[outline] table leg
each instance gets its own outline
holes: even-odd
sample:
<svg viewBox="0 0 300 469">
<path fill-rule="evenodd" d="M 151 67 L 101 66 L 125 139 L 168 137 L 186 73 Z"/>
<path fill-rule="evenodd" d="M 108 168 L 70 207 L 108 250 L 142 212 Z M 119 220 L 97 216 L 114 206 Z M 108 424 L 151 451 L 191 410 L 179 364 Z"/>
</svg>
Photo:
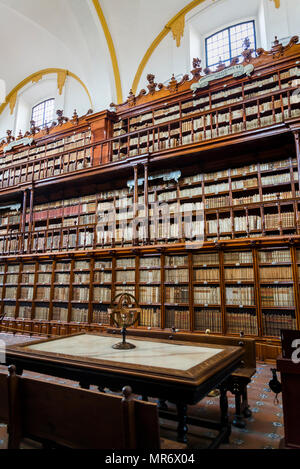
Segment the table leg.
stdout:
<svg viewBox="0 0 300 469">
<path fill-rule="evenodd" d="M 232 422 L 235 427 L 240 428 L 244 428 L 246 427 L 246 423 L 244 421 L 242 417 L 241 408 L 241 395 L 238 391 L 235 395 L 235 414 L 233 422 Z"/>
<path fill-rule="evenodd" d="M 228 410 L 227 385 L 221 385 L 219 389 L 220 389 L 220 402 L 221 420 L 221 424 L 222 428 L 226 430 L 226 434 L 224 439 L 223 442 L 225 443 L 229 443 L 229 439 L 231 432 L 231 426 L 229 421 Z"/>
<path fill-rule="evenodd" d="M 181 402 L 176 404 L 178 417 L 177 437 L 177 441 L 179 442 L 186 443 L 187 441 L 187 433 L 188 429 L 187 422 L 187 405 Z"/>
<path fill-rule="evenodd" d="M 249 418 L 252 416 L 252 412 L 249 406 L 248 401 L 247 386 L 245 386 L 242 393 L 242 411 L 245 418 Z"/>
</svg>

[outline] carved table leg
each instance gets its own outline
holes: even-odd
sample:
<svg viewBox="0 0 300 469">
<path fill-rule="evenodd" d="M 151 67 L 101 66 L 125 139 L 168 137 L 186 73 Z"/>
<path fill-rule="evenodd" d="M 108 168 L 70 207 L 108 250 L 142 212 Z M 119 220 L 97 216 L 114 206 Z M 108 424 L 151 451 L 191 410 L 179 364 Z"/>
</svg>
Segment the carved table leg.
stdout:
<svg viewBox="0 0 300 469">
<path fill-rule="evenodd" d="M 246 385 L 243 390 L 242 395 L 242 412 L 245 418 L 249 418 L 252 416 L 252 412 L 249 406 L 248 402 L 247 385 Z"/>
<path fill-rule="evenodd" d="M 235 414 L 234 419 L 232 423 L 235 427 L 240 428 L 246 428 L 246 424 L 243 419 L 243 416 L 241 402 L 242 393 L 244 389 L 245 385 L 243 381 L 236 377 L 232 377 L 230 381 L 229 382 L 229 389 L 231 393 L 235 396 Z"/>
<path fill-rule="evenodd" d="M 178 417 L 177 438 L 178 443 L 179 442 L 186 443 L 187 441 L 187 433 L 188 429 L 187 422 L 187 405 L 183 403 L 178 403 L 176 404 Z"/>
<path fill-rule="evenodd" d="M 236 392 L 235 395 L 235 414 L 234 419 L 232 423 L 235 427 L 240 428 L 244 428 L 247 426 L 246 425 L 242 417 L 241 408 L 241 396 L 240 392 Z"/>
<path fill-rule="evenodd" d="M 231 432 L 231 426 L 229 421 L 228 412 L 228 404 L 227 391 L 227 387 L 226 385 L 222 385 L 219 387 L 220 391 L 220 402 L 221 420 L 221 424 L 222 428 L 227 430 L 225 437 L 223 441 L 225 443 L 229 443 L 229 439 Z"/>
</svg>

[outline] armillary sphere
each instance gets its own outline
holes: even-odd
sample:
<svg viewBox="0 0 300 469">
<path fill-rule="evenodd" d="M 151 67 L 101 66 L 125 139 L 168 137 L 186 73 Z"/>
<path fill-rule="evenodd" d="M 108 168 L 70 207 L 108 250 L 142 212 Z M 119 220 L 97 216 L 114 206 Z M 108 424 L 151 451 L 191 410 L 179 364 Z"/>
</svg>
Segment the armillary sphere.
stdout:
<svg viewBox="0 0 300 469">
<path fill-rule="evenodd" d="M 128 350 L 129 349 L 135 348 L 135 345 L 126 342 L 126 328 L 132 326 L 139 318 L 141 310 L 135 298 L 132 294 L 128 293 L 119 293 L 114 299 L 111 303 L 110 307 L 108 311 L 117 327 L 121 327 L 121 331 L 123 339 L 122 342 L 112 345 L 114 349 Z"/>
</svg>

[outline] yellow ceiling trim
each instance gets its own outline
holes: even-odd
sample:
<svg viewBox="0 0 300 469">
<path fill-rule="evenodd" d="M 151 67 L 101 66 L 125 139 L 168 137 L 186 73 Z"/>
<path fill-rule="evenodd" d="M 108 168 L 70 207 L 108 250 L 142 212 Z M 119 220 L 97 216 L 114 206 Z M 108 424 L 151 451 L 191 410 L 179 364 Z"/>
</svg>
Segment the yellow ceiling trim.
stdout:
<svg viewBox="0 0 300 469">
<path fill-rule="evenodd" d="M 132 86 L 132 92 L 136 95 L 137 88 L 143 72 L 146 65 L 154 51 L 167 34 L 172 31 L 174 39 L 175 39 L 178 47 L 180 43 L 180 39 L 183 34 L 182 25 L 184 25 L 184 19 L 186 14 L 194 8 L 206 0 L 193 0 L 176 14 L 166 25 L 162 31 L 158 35 L 154 40 L 146 52 L 138 67 Z M 178 34 L 174 34 L 174 30 L 178 30 L 177 25 L 181 25 L 180 32 Z"/>
<path fill-rule="evenodd" d="M 280 8 L 280 0 L 273 0 L 276 8 Z"/>
<path fill-rule="evenodd" d="M 101 7 L 99 1 L 100 0 L 92 0 L 102 26 L 103 30 L 107 43 L 111 59 L 113 70 L 115 82 L 117 102 L 118 104 L 122 103 L 123 99 L 121 83 L 119 68 L 115 49 L 114 45 L 107 23 Z"/>
<path fill-rule="evenodd" d="M 70 76 L 80 83 L 80 84 L 84 89 L 88 96 L 90 103 L 92 109 L 93 106 L 91 96 L 86 86 L 78 76 L 71 72 L 67 70 L 56 68 L 48 68 L 36 72 L 32 74 L 23 80 L 17 85 L 13 88 L 7 96 L 5 101 L 0 107 L 0 115 L 9 103 L 11 114 L 13 113 L 16 102 L 17 95 L 19 91 L 26 85 L 31 82 L 36 83 L 41 80 L 44 75 L 53 74 L 57 74 L 58 86 L 61 95 L 62 88 L 65 82 L 66 77 Z"/>
</svg>

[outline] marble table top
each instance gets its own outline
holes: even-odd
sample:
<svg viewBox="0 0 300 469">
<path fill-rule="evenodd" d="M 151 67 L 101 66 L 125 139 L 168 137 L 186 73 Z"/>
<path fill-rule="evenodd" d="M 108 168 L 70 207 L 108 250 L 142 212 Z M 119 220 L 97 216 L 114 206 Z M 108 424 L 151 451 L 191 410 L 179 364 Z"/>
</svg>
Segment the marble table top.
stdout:
<svg viewBox="0 0 300 469">
<path fill-rule="evenodd" d="M 200 345 L 190 345 L 166 343 L 159 341 L 128 339 L 128 341 L 136 346 L 136 349 L 124 350 L 117 350 L 112 348 L 113 345 L 120 341 L 120 337 L 111 337 L 88 334 L 83 334 L 36 344 L 24 347 L 23 350 L 29 351 L 42 352 L 47 352 L 71 356 L 75 358 L 98 359 L 105 361 L 154 367 L 185 371 L 221 353 L 224 349 Z"/>
</svg>

